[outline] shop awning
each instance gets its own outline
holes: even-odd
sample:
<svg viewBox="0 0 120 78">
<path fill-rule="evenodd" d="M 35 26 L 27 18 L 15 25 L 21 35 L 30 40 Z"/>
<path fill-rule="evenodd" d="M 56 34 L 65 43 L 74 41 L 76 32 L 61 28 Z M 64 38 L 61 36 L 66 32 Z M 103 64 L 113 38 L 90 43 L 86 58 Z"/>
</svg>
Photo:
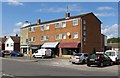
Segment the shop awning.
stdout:
<svg viewBox="0 0 120 78">
<path fill-rule="evenodd" d="M 78 48 L 79 47 L 79 43 L 77 42 L 64 42 L 66 43 L 61 43 L 59 44 L 59 48 Z"/>
<path fill-rule="evenodd" d="M 58 44 L 60 42 L 46 42 L 40 47 L 45 48 L 55 48 Z"/>
</svg>

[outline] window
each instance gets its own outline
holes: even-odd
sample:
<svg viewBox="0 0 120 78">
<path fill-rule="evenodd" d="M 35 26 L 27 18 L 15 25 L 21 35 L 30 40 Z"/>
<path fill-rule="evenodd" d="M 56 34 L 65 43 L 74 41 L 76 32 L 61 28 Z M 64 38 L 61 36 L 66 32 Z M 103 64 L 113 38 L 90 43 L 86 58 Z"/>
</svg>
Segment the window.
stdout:
<svg viewBox="0 0 120 78">
<path fill-rule="evenodd" d="M 78 38 L 78 32 L 75 32 L 74 35 L 74 39 Z"/>
<path fill-rule="evenodd" d="M 11 43 L 11 48 L 13 45 L 13 43 Z"/>
<path fill-rule="evenodd" d="M 58 40 L 59 38 L 59 34 L 57 34 L 56 36 L 55 34 L 55 39 Z"/>
<path fill-rule="evenodd" d="M 60 24 L 58 23 L 56 23 L 55 26 L 55 28 L 60 28 Z"/>
<path fill-rule="evenodd" d="M 32 30 L 34 33 L 36 31 L 36 27 L 33 27 Z"/>
<path fill-rule="evenodd" d="M 7 44 L 7 48 L 9 45 L 10 44 Z"/>
<path fill-rule="evenodd" d="M 83 41 L 86 41 L 86 37 L 83 37 Z"/>
<path fill-rule="evenodd" d="M 44 36 L 40 36 L 40 39 L 41 41 L 44 40 Z"/>
<path fill-rule="evenodd" d="M 86 26 L 84 24 L 83 29 L 84 30 L 86 30 Z"/>
<path fill-rule="evenodd" d="M 62 26 L 63 28 L 66 27 L 66 22 L 62 22 Z"/>
<path fill-rule="evenodd" d="M 31 26 L 29 29 L 29 32 L 31 32 Z"/>
<path fill-rule="evenodd" d="M 40 28 L 43 32 L 44 29 L 44 26 L 42 26 L 44 25 L 40 26 Z"/>
<path fill-rule="evenodd" d="M 31 41 L 31 37 L 30 36 L 29 41 Z"/>
<path fill-rule="evenodd" d="M 36 41 L 36 37 L 33 37 L 33 41 Z"/>
<path fill-rule="evenodd" d="M 49 30 L 49 25 L 46 25 L 46 30 Z"/>
<path fill-rule="evenodd" d="M 62 34 L 62 39 L 66 39 L 66 34 Z"/>
<path fill-rule="evenodd" d="M 74 19 L 76 20 L 73 20 L 73 26 L 78 25 L 78 19 Z"/>
<path fill-rule="evenodd" d="M 45 36 L 45 40 L 49 40 L 49 36 Z"/>
<path fill-rule="evenodd" d="M 83 35 L 86 36 L 86 31 L 85 32 L 84 30 Z"/>
<path fill-rule="evenodd" d="M 86 20 L 83 20 L 83 24 L 86 24 Z"/>
</svg>

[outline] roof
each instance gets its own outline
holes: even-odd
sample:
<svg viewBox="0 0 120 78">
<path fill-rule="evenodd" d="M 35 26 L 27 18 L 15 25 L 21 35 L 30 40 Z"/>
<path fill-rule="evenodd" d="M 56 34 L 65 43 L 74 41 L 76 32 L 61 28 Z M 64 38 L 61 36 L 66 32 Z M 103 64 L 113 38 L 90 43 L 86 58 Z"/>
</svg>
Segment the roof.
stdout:
<svg viewBox="0 0 120 78">
<path fill-rule="evenodd" d="M 48 23 L 60 21 L 65 20 L 73 19 L 74 18 L 83 17 L 90 14 L 94 15 L 99 22 L 102 23 L 92 12 L 91 13 L 81 14 L 82 15 L 71 16 L 69 19 L 63 18 L 53 20 L 44 22 L 42 22 L 39 24 L 35 23 L 37 24 L 31 24 L 25 27 L 22 27 L 21 29 L 33 26 L 40 25 Z"/>
<path fill-rule="evenodd" d="M 119 48 L 120 47 L 120 43 L 108 43 L 108 46 L 111 46 L 113 48 Z"/>
<path fill-rule="evenodd" d="M 20 37 L 18 36 L 10 36 L 11 38 L 14 42 L 15 43 L 20 43 Z"/>
<path fill-rule="evenodd" d="M 0 38 L 0 41 L 3 43 L 8 39 L 6 38 Z"/>
</svg>

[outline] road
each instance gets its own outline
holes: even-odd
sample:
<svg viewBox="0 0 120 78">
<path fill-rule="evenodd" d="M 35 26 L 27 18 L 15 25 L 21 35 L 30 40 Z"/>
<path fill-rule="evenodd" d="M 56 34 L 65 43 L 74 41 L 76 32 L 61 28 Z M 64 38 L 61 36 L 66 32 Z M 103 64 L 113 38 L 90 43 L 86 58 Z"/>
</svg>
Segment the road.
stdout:
<svg viewBox="0 0 120 78">
<path fill-rule="evenodd" d="M 19 61 L 13 60 L 3 59 L 2 62 L 3 74 L 11 75 L 20 76 L 118 76 L 118 69 L 117 67 L 119 66 L 115 65 L 110 67 L 101 68 L 97 67 L 88 67 L 85 65 L 75 65 L 69 64 L 71 63 L 59 65 L 59 62 L 50 62 L 53 60 L 49 59 L 43 60 L 39 60 L 38 62 L 32 61 L 31 62 L 27 61 L 25 63 L 24 59 L 23 61 Z"/>
</svg>

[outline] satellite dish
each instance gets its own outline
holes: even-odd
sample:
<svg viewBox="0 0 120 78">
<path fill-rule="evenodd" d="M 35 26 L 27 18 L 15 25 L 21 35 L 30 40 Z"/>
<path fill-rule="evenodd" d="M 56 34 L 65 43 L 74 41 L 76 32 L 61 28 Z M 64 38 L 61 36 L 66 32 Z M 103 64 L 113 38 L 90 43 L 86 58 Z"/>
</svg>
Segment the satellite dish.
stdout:
<svg viewBox="0 0 120 78">
<path fill-rule="evenodd" d="M 67 36 L 70 36 L 70 32 L 67 32 Z"/>
</svg>

